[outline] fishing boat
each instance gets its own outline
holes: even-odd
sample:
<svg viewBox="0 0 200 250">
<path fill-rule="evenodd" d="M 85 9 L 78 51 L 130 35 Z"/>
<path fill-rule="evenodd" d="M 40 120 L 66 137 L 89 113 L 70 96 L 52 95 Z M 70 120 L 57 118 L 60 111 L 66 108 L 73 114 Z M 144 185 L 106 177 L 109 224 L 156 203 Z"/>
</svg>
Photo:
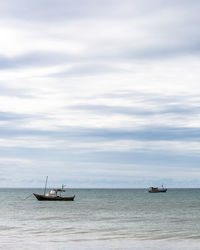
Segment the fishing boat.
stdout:
<svg viewBox="0 0 200 250">
<path fill-rule="evenodd" d="M 161 188 L 157 187 L 149 187 L 148 192 L 151 193 L 155 193 L 166 192 L 167 190 L 167 188 L 165 188 L 164 189 L 163 184 Z"/>
<path fill-rule="evenodd" d="M 57 188 L 59 189 L 53 189 L 48 193 L 46 193 L 46 189 L 48 177 L 47 175 L 46 180 L 45 186 L 44 193 L 43 195 L 34 193 L 33 194 L 38 200 L 43 201 L 41 200 L 54 201 L 73 201 L 75 197 L 75 195 L 71 196 L 62 196 L 62 193 L 65 192 L 64 186 L 63 184 L 61 189 Z"/>
</svg>

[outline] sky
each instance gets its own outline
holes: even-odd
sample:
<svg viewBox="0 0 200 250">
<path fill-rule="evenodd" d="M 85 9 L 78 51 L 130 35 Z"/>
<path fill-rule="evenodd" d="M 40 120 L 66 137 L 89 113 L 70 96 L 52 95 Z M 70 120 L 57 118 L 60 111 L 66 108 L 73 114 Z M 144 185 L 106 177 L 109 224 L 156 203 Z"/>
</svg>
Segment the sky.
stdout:
<svg viewBox="0 0 200 250">
<path fill-rule="evenodd" d="M 164 185 L 168 187 L 200 187 L 200 29 L 199 0 L 123 0 L 0 0 L 0 187 L 44 187 L 45 177 L 49 176 L 49 186 L 58 186 L 64 183 L 70 188 L 137 188 Z"/>
</svg>

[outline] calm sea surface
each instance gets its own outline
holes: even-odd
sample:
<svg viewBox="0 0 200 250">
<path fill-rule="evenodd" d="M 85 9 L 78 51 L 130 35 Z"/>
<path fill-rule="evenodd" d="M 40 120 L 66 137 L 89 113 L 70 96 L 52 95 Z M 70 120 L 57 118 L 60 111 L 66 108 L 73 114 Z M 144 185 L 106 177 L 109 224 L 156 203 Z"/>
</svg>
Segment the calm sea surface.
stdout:
<svg viewBox="0 0 200 250">
<path fill-rule="evenodd" d="M 38 201 L 32 196 L 25 200 L 25 198 L 33 192 L 39 193 L 43 193 L 43 189 L 0 189 L 0 249 L 106 249 L 200 249 L 200 189 L 169 189 L 167 193 L 149 194 L 145 189 L 80 189 L 68 190 L 67 195 L 76 194 L 75 201 Z"/>
</svg>

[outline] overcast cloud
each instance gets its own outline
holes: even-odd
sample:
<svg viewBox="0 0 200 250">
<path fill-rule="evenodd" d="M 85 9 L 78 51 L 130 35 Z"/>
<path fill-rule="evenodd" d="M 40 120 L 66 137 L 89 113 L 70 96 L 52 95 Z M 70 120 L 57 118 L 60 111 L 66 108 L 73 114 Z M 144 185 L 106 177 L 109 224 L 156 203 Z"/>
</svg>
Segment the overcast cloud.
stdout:
<svg viewBox="0 0 200 250">
<path fill-rule="evenodd" d="M 29 0 L 0 0 L 0 141 L 0 186 L 43 186 L 44 178 L 48 175 L 52 185 L 66 184 L 71 187 L 145 187 L 164 184 L 169 187 L 198 187 L 200 183 L 199 161 L 200 157 L 200 78 L 199 74 L 200 62 L 200 18 L 199 14 L 200 2 L 196 0 L 187 1 L 183 0 L 168 1 L 160 0 L 142 0 L 126 1 L 110 0 L 106 1 L 84 0 Z"/>
</svg>

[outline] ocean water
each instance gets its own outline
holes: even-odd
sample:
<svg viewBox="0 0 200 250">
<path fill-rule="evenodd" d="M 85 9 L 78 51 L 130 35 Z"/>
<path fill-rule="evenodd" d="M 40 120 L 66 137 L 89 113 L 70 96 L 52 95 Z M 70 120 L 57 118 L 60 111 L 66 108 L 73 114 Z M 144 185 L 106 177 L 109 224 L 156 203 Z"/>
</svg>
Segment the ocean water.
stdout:
<svg viewBox="0 0 200 250">
<path fill-rule="evenodd" d="M 34 196 L 24 199 L 34 192 L 39 193 L 43 193 L 43 189 L 0 189 L 0 249 L 99 249 L 193 249 L 200 249 L 200 189 L 169 189 L 167 193 L 150 194 L 145 189 L 76 189 L 67 191 L 66 195 L 76 194 L 75 201 L 37 201 Z"/>
</svg>

